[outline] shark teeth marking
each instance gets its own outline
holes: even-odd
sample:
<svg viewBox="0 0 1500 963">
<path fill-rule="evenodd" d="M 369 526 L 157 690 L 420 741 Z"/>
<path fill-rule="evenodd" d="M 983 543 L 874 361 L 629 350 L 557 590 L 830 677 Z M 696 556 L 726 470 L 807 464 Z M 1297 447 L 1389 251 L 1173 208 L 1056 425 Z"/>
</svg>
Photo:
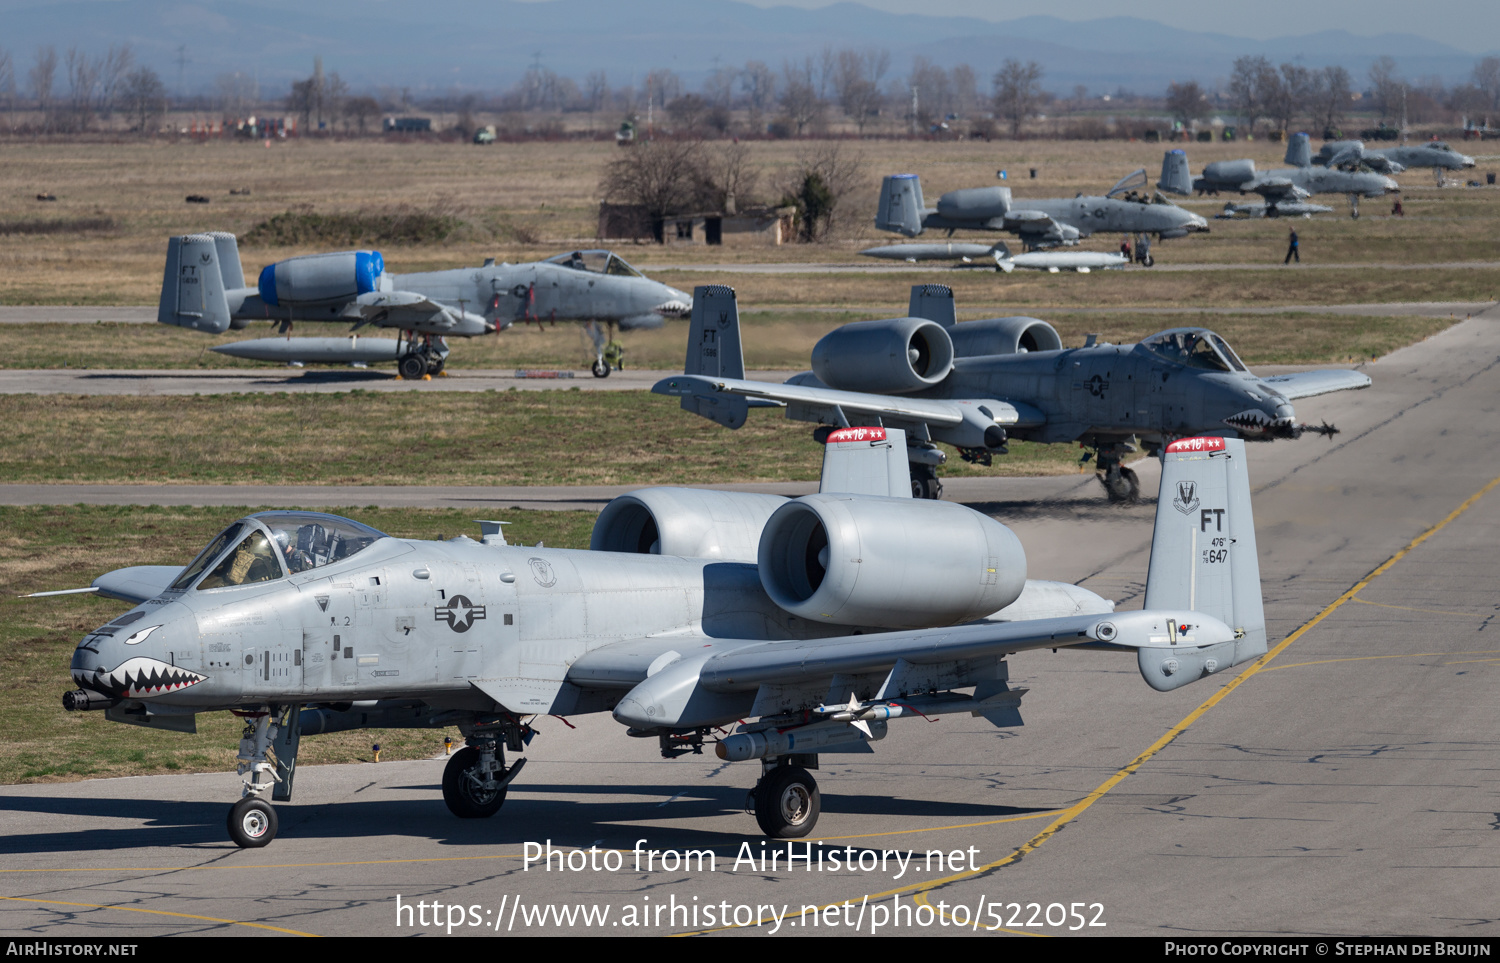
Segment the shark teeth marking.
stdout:
<svg viewBox="0 0 1500 963">
<path fill-rule="evenodd" d="M 1265 412 L 1255 409 L 1250 409 L 1224 419 L 1224 423 L 1243 433 L 1254 435 L 1262 434 L 1282 424 L 1289 423 L 1289 419 L 1275 419 L 1269 416 Z"/>
<path fill-rule="evenodd" d="M 73 677 L 80 685 L 122 698 L 142 698 L 181 690 L 205 680 L 206 676 L 148 657 L 134 657 L 107 673 L 101 672 L 90 674 L 81 670 L 74 670 Z"/>
</svg>

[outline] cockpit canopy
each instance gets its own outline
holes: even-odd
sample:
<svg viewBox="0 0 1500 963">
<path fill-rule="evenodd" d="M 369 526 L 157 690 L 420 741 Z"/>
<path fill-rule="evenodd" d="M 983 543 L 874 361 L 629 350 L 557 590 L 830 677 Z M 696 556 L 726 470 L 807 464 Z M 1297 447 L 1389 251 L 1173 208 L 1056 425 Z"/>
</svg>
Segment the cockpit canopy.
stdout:
<svg viewBox="0 0 1500 963">
<path fill-rule="evenodd" d="M 1159 357 L 1192 368 L 1230 372 L 1246 372 L 1247 368 L 1228 344 L 1216 333 L 1204 328 L 1178 328 L 1161 332 L 1145 339 L 1140 343 L 1146 350 Z"/>
<path fill-rule="evenodd" d="M 354 555 L 385 535 L 380 531 L 349 519 L 325 513 L 288 511 L 260 513 L 235 522 L 218 535 L 172 583 L 170 590 L 186 590 L 197 580 L 196 588 L 202 590 L 264 582 L 327 565 Z"/>
<path fill-rule="evenodd" d="M 629 277 L 643 277 L 643 275 L 618 256 L 607 250 L 580 250 L 548 258 L 546 262 L 593 273 Z"/>
</svg>

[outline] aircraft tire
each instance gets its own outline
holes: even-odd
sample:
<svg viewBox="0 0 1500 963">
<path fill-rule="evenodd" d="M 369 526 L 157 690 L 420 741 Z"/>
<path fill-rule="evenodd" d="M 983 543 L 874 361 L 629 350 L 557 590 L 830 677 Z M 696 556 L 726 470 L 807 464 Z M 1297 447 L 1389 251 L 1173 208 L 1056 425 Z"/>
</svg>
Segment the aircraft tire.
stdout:
<svg viewBox="0 0 1500 963">
<path fill-rule="evenodd" d="M 754 792 L 755 814 L 758 825 L 771 838 L 800 838 L 810 833 L 816 824 L 821 808 L 820 792 L 811 774 L 801 766 L 781 766 L 768 773 Z"/>
<path fill-rule="evenodd" d="M 1112 478 L 1108 471 L 1098 476 L 1106 492 L 1110 502 L 1116 504 L 1132 504 L 1137 501 L 1139 494 L 1139 478 L 1132 469 L 1120 467 L 1117 476 Z"/>
<path fill-rule="evenodd" d="M 504 789 L 494 792 L 485 792 L 468 779 L 468 773 L 480 763 L 481 754 L 477 748 L 466 746 L 453 754 L 445 769 L 442 781 L 442 790 L 445 803 L 454 816 L 461 818 L 487 818 L 493 816 L 504 803 L 507 793 Z"/>
<path fill-rule="evenodd" d="M 255 796 L 247 796 L 232 806 L 227 817 L 227 828 L 232 841 L 242 848 L 259 848 L 265 846 L 274 839 L 278 832 L 279 822 L 275 809 L 272 805 Z"/>
<path fill-rule="evenodd" d="M 445 369 L 445 358 L 434 356 L 429 362 L 427 366 L 427 373 L 434 375 L 440 374 Z"/>
<path fill-rule="evenodd" d="M 609 365 L 601 359 L 596 359 L 591 366 L 591 372 L 597 378 L 605 378 L 609 376 L 611 370 Z"/>
<path fill-rule="evenodd" d="M 1121 475 L 1128 487 L 1128 494 L 1126 501 L 1133 503 L 1138 500 L 1140 489 L 1140 483 L 1137 473 L 1133 470 L 1126 467 L 1121 467 Z"/>
<path fill-rule="evenodd" d="M 911 464 L 910 469 L 912 492 L 912 498 L 936 500 L 941 499 L 942 485 L 937 476 L 935 468 L 925 465 Z"/>
<path fill-rule="evenodd" d="M 403 379 L 410 380 L 420 380 L 423 375 L 427 373 L 427 360 L 422 355 L 415 353 L 409 353 L 401 357 L 398 361 L 398 372 Z"/>
</svg>

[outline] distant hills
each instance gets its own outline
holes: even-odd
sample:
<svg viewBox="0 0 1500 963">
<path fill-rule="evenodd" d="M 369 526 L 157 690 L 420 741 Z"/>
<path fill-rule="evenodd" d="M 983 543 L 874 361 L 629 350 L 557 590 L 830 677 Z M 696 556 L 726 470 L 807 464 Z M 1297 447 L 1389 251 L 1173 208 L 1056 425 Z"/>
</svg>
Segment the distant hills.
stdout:
<svg viewBox="0 0 1500 963">
<path fill-rule="evenodd" d="M 268 96 L 310 72 L 315 54 L 357 89 L 390 85 L 427 93 L 457 89 L 490 93 L 514 84 L 532 62 L 580 82 L 592 71 L 604 70 L 612 87 L 641 81 L 652 68 L 671 68 L 693 90 L 718 64 L 736 66 L 758 59 L 779 72 L 783 60 L 817 54 L 825 45 L 890 49 L 893 75 L 906 74 L 913 56 L 924 56 L 945 67 L 966 61 L 985 79 L 1008 57 L 1035 60 L 1045 68 L 1044 87 L 1065 94 L 1081 83 L 1097 95 L 1122 87 L 1144 94 L 1159 94 L 1171 80 L 1211 83 L 1228 76 L 1234 58 L 1249 54 L 1319 66 L 1342 63 L 1361 84 L 1372 61 L 1392 55 L 1407 78 L 1438 76 L 1448 85 L 1468 79 L 1477 55 L 1410 34 L 1362 36 L 1339 30 L 1261 40 L 1194 32 L 1130 16 L 1073 23 L 1045 15 L 997 23 L 973 18 L 890 14 L 850 2 L 810 10 L 788 7 L 761 8 L 732 0 L 565 0 L 536 3 L 493 0 L 322 0 L 313 4 L 293 0 L 13 0 L 4 4 L 0 45 L 11 51 L 22 88 L 38 44 L 100 52 L 113 43 L 129 42 L 140 60 L 156 68 L 170 89 L 177 89 L 179 46 L 189 59 L 180 72 L 187 92 L 210 90 L 219 73 L 238 71 L 255 75 Z"/>
</svg>

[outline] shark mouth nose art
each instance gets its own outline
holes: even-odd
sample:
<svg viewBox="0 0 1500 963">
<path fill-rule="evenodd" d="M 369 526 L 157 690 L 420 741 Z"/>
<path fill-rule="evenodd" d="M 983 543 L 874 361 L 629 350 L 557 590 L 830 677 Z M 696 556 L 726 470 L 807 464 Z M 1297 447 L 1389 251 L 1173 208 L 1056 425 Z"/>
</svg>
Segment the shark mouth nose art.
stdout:
<svg viewBox="0 0 1500 963">
<path fill-rule="evenodd" d="M 76 669 L 72 673 L 74 680 L 82 687 L 120 698 L 142 698 L 181 690 L 203 681 L 208 677 L 147 657 L 133 657 L 107 673 L 101 669 L 92 672 Z"/>
<path fill-rule="evenodd" d="M 1250 409 L 1224 419 L 1224 423 L 1246 434 L 1261 434 L 1271 431 L 1291 426 L 1292 422 L 1291 418 L 1274 418 L 1259 410 Z"/>
</svg>

